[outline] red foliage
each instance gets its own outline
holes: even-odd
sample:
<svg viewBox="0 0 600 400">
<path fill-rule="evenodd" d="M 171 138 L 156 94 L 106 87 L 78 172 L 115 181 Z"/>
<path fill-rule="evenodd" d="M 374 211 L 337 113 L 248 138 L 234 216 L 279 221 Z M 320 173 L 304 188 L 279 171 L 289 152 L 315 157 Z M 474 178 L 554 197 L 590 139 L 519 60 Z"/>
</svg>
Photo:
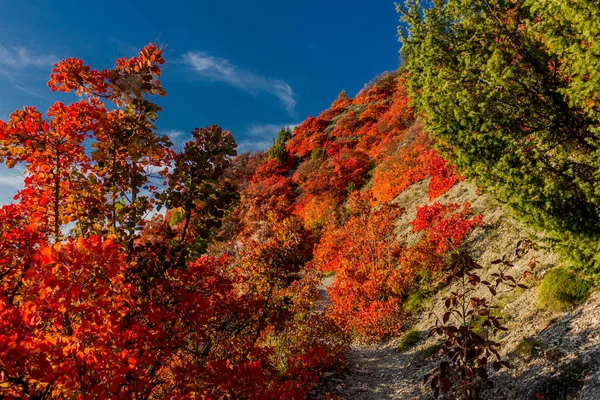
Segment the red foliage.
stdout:
<svg viewBox="0 0 600 400">
<path fill-rule="evenodd" d="M 375 339 L 390 335 L 398 331 L 402 320 L 399 306 L 402 295 L 408 284 L 407 276 L 398 268 L 396 259 L 402 247 L 393 234 L 395 220 L 403 211 L 396 206 L 386 205 L 371 211 L 369 196 L 356 193 L 351 200 L 350 211 L 352 215 L 343 226 L 328 225 L 315 252 L 315 265 L 323 271 L 333 271 L 337 274 L 334 283 L 328 290 L 332 305 L 330 312 L 334 320 L 348 332 L 357 331 L 362 337 Z"/>
<path fill-rule="evenodd" d="M 411 185 L 424 179 L 429 176 L 429 162 L 431 157 L 434 152 L 431 148 L 431 142 L 426 134 L 420 132 L 413 141 L 385 159 L 375 171 L 373 179 L 373 189 L 374 195 L 379 203 L 389 202 Z"/>
<path fill-rule="evenodd" d="M 474 228 L 483 224 L 482 215 L 477 215 L 470 218 L 471 208 L 469 203 L 465 202 L 462 206 L 455 203 L 444 204 L 436 203 L 417 208 L 417 215 L 411 223 L 414 232 L 425 232 L 419 242 L 408 249 L 402 257 L 401 263 L 405 268 L 418 271 L 424 268 L 431 271 L 440 271 L 446 263 L 446 255 L 453 249 L 460 248 L 469 232 Z"/>
<path fill-rule="evenodd" d="M 385 159 L 376 170 L 374 176 L 374 194 L 379 202 L 387 202 L 393 199 L 411 185 L 431 176 L 428 192 L 430 201 L 442 195 L 458 182 L 457 178 L 452 167 L 445 162 L 431 146 L 431 141 L 426 133 L 418 132 L 414 140 Z"/>
<path fill-rule="evenodd" d="M 303 398 L 326 369 L 342 366 L 348 340 L 325 315 L 315 315 L 317 275 L 304 267 L 310 259 L 313 239 L 298 220 L 281 218 L 290 213 L 296 196 L 289 174 L 295 160 L 284 166 L 274 160 L 248 168 L 229 169 L 236 146 L 230 134 L 215 126 L 193 130 L 193 138 L 179 154 L 170 149 L 169 139 L 155 136 L 154 121 L 160 108 L 149 100 L 152 94 L 165 94 L 158 79 L 163 61 L 160 50 L 151 44 L 140 51 L 139 57 L 118 60 L 113 70 L 93 70 L 78 59 L 66 59 L 55 66 L 49 84 L 53 91 L 72 91 L 89 98 L 70 105 L 54 104 L 45 118 L 31 107 L 14 113 L 8 122 L 0 121 L 0 157 L 10 167 L 24 162 L 27 173 L 24 190 L 16 197 L 20 202 L 0 208 L 0 397 L 39 398 L 239 398 L 256 399 Z M 261 226 L 251 235 L 239 236 L 232 257 L 203 255 L 208 243 L 215 237 L 234 197 L 233 185 L 242 189 L 242 205 L 237 214 Z M 339 186 L 351 181 L 362 182 L 361 156 L 355 154 L 331 163 L 330 180 Z M 327 121 L 315 119 L 303 127 L 312 135 L 321 132 Z M 158 205 L 169 207 L 168 220 L 160 215 L 149 221 L 145 215 L 158 212 Z M 92 143 L 91 157 L 85 152 L 84 141 Z M 238 182 L 253 176 L 248 185 Z M 100 100 L 114 103 L 105 108 Z M 163 185 L 152 182 L 158 175 Z M 355 177 L 348 169 L 359 169 Z"/>
<path fill-rule="evenodd" d="M 431 178 L 428 190 L 430 202 L 431 201 L 444 194 L 458 182 L 458 178 L 456 176 L 452 167 L 438 155 L 436 154 L 432 156 L 430 163 L 430 170 Z"/>
<path fill-rule="evenodd" d="M 369 159 L 367 155 L 361 152 L 346 148 L 341 148 L 340 153 L 336 156 L 325 160 L 321 159 L 315 159 L 307 160 L 300 165 L 293 176 L 293 181 L 300 186 L 303 194 L 312 195 L 318 195 L 326 192 L 335 198 L 340 199 L 344 197 L 347 193 L 348 185 L 353 185 L 356 189 L 362 185 L 365 173 L 367 172 L 369 165 Z"/>
<path fill-rule="evenodd" d="M 468 232 L 474 227 L 482 224 L 482 216 L 478 215 L 470 219 L 465 219 L 471 212 L 471 208 L 470 203 L 466 202 L 462 205 L 451 203 L 443 205 L 439 203 L 435 203 L 417 208 L 417 214 L 414 220 L 411 224 L 415 232 L 420 231 L 427 231 L 428 240 L 435 244 L 435 253 L 440 254 L 447 251 L 452 247 L 459 247 L 462 243 Z"/>
<path fill-rule="evenodd" d="M 396 87 L 396 83 L 397 73 L 385 73 L 378 77 L 371 83 L 365 86 L 353 101 L 353 104 L 361 105 L 364 104 L 373 103 L 391 97 Z"/>
<path fill-rule="evenodd" d="M 408 248 L 394 234 L 395 221 L 404 211 L 389 202 L 413 183 L 431 177 L 428 196 L 434 200 L 457 182 L 457 176 L 431 146 L 431 139 L 416 125 L 401 78 L 395 73 L 380 77 L 353 100 L 342 92 L 330 109 L 301 123 L 285 146 L 290 154 L 285 163 L 259 155 L 244 155 L 232 161 L 236 147 L 231 134 L 214 125 L 194 131 L 183 151 L 174 152 L 167 137 L 157 137 L 154 126 L 160 107 L 151 101 L 152 95 L 165 95 L 159 79 L 164 61 L 159 47 L 149 44 L 135 58 L 118 60 L 111 70 L 95 70 L 72 58 L 56 64 L 48 84 L 53 91 L 73 92 L 86 98 L 70 105 L 55 103 L 45 116 L 29 107 L 11 114 L 9 122 L 0 121 L 0 158 L 10 167 L 26 164 L 25 188 L 16 196 L 18 203 L 0 208 L 0 396 L 60 398 L 242 398 L 253 399 L 304 398 L 325 370 L 343 367 L 350 332 L 372 340 L 395 334 L 402 324 L 401 300 L 421 269 L 439 270 L 451 246 L 460 246 L 470 230 L 482 222 L 480 216 L 469 218 L 469 206 L 435 204 L 419 208 L 412 228 L 422 236 L 416 245 Z M 320 272 L 335 271 L 336 279 L 328 291 L 333 305 L 326 312 L 317 313 Z M 359 191 L 372 165 L 376 164 L 372 191 Z M 159 207 L 168 207 L 163 217 Z"/>
<path fill-rule="evenodd" d="M 286 146 L 290 154 L 305 157 L 309 155 L 316 148 L 323 147 L 328 138 L 325 133 L 325 129 L 330 122 L 319 117 L 309 117 L 300 125 L 295 129 L 293 137 L 288 142 Z"/>
<path fill-rule="evenodd" d="M 339 137 L 343 138 L 356 136 L 358 130 L 363 124 L 354 111 L 348 111 L 338 122 L 334 128 L 331 132 L 331 136 L 335 137 Z"/>
<path fill-rule="evenodd" d="M 347 109 L 348 105 L 352 104 L 352 99 L 346 95 L 345 91 L 342 91 L 338 96 L 338 97 L 332 104 L 330 108 L 322 112 L 319 116 L 319 118 L 328 121 L 330 121 L 337 116 Z"/>
</svg>

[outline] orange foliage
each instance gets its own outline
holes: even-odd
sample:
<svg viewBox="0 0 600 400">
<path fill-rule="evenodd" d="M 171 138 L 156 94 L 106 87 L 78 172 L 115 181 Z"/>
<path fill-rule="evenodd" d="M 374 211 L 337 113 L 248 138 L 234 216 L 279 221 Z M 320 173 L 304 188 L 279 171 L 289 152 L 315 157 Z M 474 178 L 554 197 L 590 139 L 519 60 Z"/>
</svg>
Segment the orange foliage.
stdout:
<svg viewBox="0 0 600 400">
<path fill-rule="evenodd" d="M 424 179 L 429 176 L 429 160 L 434 151 L 431 148 L 431 141 L 425 133 L 419 132 L 413 141 L 385 159 L 375 171 L 373 179 L 373 189 L 374 195 L 379 203 L 389 202 L 411 185 Z"/>
<path fill-rule="evenodd" d="M 429 194 L 429 200 L 431 201 L 444 194 L 458 182 L 458 178 L 455 173 L 453 168 L 445 161 L 439 155 L 435 154 L 430 161 L 430 169 L 431 179 L 428 190 Z"/>
<path fill-rule="evenodd" d="M 470 218 L 471 212 L 471 205 L 466 201 L 463 205 L 452 203 L 444 205 L 437 203 L 417 208 L 417 215 L 411 223 L 414 232 L 424 232 L 419 242 L 407 250 L 400 260 L 404 268 L 417 271 L 425 268 L 431 271 L 441 271 L 445 264 L 447 252 L 460 248 L 469 232 L 474 228 L 483 224 L 482 215 L 477 215 Z"/>
<path fill-rule="evenodd" d="M 396 88 L 391 98 L 391 105 L 386 101 L 377 103 L 375 107 L 368 106 L 361 116 L 361 119 L 372 121 L 365 124 L 358 134 L 360 135 L 360 141 L 357 148 L 366 152 L 372 157 L 380 161 L 387 155 L 392 148 L 403 140 L 406 134 L 406 130 L 410 127 L 414 120 L 413 112 L 409 105 L 409 100 L 401 77 L 397 77 Z"/>
<path fill-rule="evenodd" d="M 426 133 L 419 131 L 413 141 L 408 144 L 386 158 L 375 171 L 373 182 L 374 195 L 379 203 L 387 202 L 392 200 L 410 186 L 424 179 L 431 177 L 429 185 L 429 199 L 433 200 L 443 194 L 453 186 L 458 180 L 451 166 L 446 163 L 431 146 L 432 142 Z"/>
<path fill-rule="evenodd" d="M 393 334 L 401 325 L 400 301 L 408 283 L 407 278 L 403 271 L 397 268 L 397 257 L 402 247 L 393 233 L 394 221 L 403 211 L 396 206 L 385 205 L 375 210 L 369 208 L 372 200 L 368 194 L 363 194 L 356 192 L 350 200 L 350 211 L 351 215 L 343 226 L 328 225 L 318 246 L 315 251 L 315 266 L 324 271 L 335 271 L 335 281 L 328 291 L 332 304 L 330 311 L 333 319 L 348 332 L 356 331 L 364 338 L 378 338 Z"/>
<path fill-rule="evenodd" d="M 168 138 L 156 136 L 154 124 L 160 108 L 150 100 L 153 94 L 165 95 L 159 80 L 163 54 L 156 45 L 147 45 L 136 58 L 118 60 L 111 70 L 95 70 L 76 59 L 67 59 L 54 66 L 49 84 L 53 91 L 75 92 L 88 98 L 67 106 L 57 102 L 44 117 L 32 107 L 14 112 L 8 122 L 0 121 L 0 159 L 10 167 L 25 163 L 25 187 L 16 198 L 18 202 L 0 208 L 0 398 L 185 398 L 304 399 L 325 370 L 342 366 L 348 340 L 325 314 L 315 315 L 318 275 L 304 266 L 312 256 L 313 237 L 296 218 L 282 218 L 291 213 L 296 196 L 290 175 L 295 159 L 283 165 L 274 160 L 255 163 L 246 170 L 239 164 L 230 165 L 236 147 L 231 134 L 216 126 L 195 130 L 181 153 L 173 151 Z M 218 234 L 236 196 L 234 187 L 240 188 L 242 205 L 230 220 L 242 226 L 229 255 L 215 257 L 205 254 L 206 247 Z M 329 182 L 340 188 L 350 182 L 362 183 L 364 155 L 354 154 L 329 161 Z M 328 122 L 316 119 L 304 125 L 308 136 L 321 133 Z M 148 170 L 154 170 L 164 184 L 154 183 Z M 168 219 L 158 213 L 160 206 L 166 206 Z M 85 141 L 91 142 L 91 155 L 86 154 Z"/>
<path fill-rule="evenodd" d="M 330 122 L 319 117 L 309 117 L 300 125 L 295 129 L 293 137 L 288 142 L 286 146 L 290 154 L 297 155 L 301 157 L 305 157 L 311 153 L 314 148 L 323 147 L 327 139 L 325 132 L 325 129 Z"/>
<path fill-rule="evenodd" d="M 354 111 L 348 111 L 338 122 L 335 127 L 331 132 L 332 137 L 343 137 L 341 138 L 356 136 L 358 130 L 363 124 Z"/>
<path fill-rule="evenodd" d="M 304 221 L 304 226 L 308 229 L 316 229 L 324 226 L 330 216 L 334 215 L 338 204 L 338 200 L 329 194 L 326 193 L 322 195 L 310 196 L 304 196 L 303 199 L 296 203 L 296 208 L 294 212 L 297 215 Z"/>
<path fill-rule="evenodd" d="M 312 195 L 318 195 L 326 192 L 331 196 L 337 199 L 342 199 L 347 194 L 348 186 L 353 184 L 353 187 L 358 188 L 362 185 L 365 173 L 367 172 L 369 165 L 369 159 L 366 154 L 350 149 L 342 147 L 339 154 L 336 156 L 325 160 L 321 159 L 315 159 L 307 160 L 301 164 L 295 172 L 292 179 L 295 183 L 299 185 L 303 194 Z"/>
<path fill-rule="evenodd" d="M 397 73 L 385 73 L 375 79 L 373 83 L 366 85 L 364 89 L 359 93 L 353 101 L 353 104 L 359 105 L 376 102 L 391 97 L 396 87 L 396 81 Z"/>
<path fill-rule="evenodd" d="M 352 103 L 352 99 L 346 95 L 345 91 L 341 91 L 338 97 L 332 104 L 330 108 L 322 112 L 318 117 L 324 120 L 330 121 L 337 116 L 343 112 Z"/>
<path fill-rule="evenodd" d="M 28 172 L 17 203 L 0 208 L 0 396 L 31 398 L 192 398 L 303 399 L 326 370 L 343 367 L 351 332 L 372 340 L 396 334 L 403 322 L 401 302 L 420 270 L 439 271 L 452 247 L 459 247 L 473 228 L 481 224 L 481 216 L 470 217 L 470 204 L 434 204 L 419 208 L 412 224 L 415 235 L 422 231 L 419 243 L 409 248 L 394 234 L 395 222 L 404 211 L 390 201 L 412 184 L 430 177 L 429 200 L 444 194 L 459 178 L 433 148 L 430 138 L 416 125 L 400 75 L 384 74 L 352 100 L 343 91 L 328 110 L 301 123 L 287 143 L 288 160 L 246 154 L 232 161 L 236 148 L 232 135 L 215 126 L 195 130 L 182 152 L 174 152 L 168 138 L 156 136 L 154 125 L 160 107 L 150 100 L 152 95 L 166 95 L 160 81 L 163 52 L 151 43 L 130 59 L 119 59 L 111 70 L 95 70 L 76 59 L 65 59 L 54 67 L 48 87 L 54 91 L 73 92 L 86 98 L 69 105 L 55 103 L 44 116 L 31 107 L 12 113 L 8 122 L 0 121 L 0 157 L 10 168 L 22 162 Z M 322 271 L 335 271 L 335 281 L 328 291 L 332 304 L 326 312 L 318 313 L 318 286 Z M 374 164 L 373 189 L 359 191 Z M 158 211 L 167 206 L 167 212 L 150 220 L 144 216 Z M 157 171 L 163 185 L 153 182 L 149 170 Z M 205 252 L 218 237 L 221 243 Z M 86 151 L 86 142 L 92 142 L 92 152 Z"/>
</svg>

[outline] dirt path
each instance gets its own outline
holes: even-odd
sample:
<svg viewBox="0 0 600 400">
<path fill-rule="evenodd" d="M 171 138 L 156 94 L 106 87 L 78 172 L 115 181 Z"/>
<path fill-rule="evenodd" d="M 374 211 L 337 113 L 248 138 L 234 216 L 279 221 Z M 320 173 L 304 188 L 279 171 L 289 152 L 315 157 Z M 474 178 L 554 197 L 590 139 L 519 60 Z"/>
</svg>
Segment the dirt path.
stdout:
<svg viewBox="0 0 600 400">
<path fill-rule="evenodd" d="M 494 388 L 488 388 L 482 393 L 481 399 L 539 400 L 536 394 L 544 394 L 543 400 L 600 400 L 600 291 L 596 291 L 585 303 L 570 311 L 564 313 L 541 310 L 537 307 L 537 289 L 533 287 L 526 290 L 499 294 L 496 299 L 509 332 L 498 339 L 504 344 L 501 354 L 513 364 L 513 369 L 493 375 Z M 436 366 L 436 360 L 424 358 L 425 350 L 436 342 L 434 338 L 426 339 L 426 332 L 433 322 L 427 318 L 431 309 L 438 315 L 443 312 L 444 289 L 427 300 L 420 315 L 416 314 L 407 328 L 415 329 L 421 332 L 421 339 L 413 348 L 403 352 L 397 352 L 398 339 L 379 345 L 354 344 L 348 356 L 349 366 L 345 374 L 327 375 L 315 391 L 315 399 L 327 393 L 349 400 L 418 399 L 431 399 L 430 391 L 423 384 L 423 377 Z M 438 200 L 442 202 L 471 203 L 474 211 L 483 213 L 486 226 L 472 232 L 468 240 L 472 255 L 484 268 L 481 273 L 483 279 L 490 279 L 490 274 L 496 271 L 491 261 L 513 252 L 518 240 L 536 237 L 510 218 L 501 207 L 486 196 L 478 196 L 473 188 L 462 181 Z M 414 217 L 416 206 L 427 202 L 427 182 L 419 182 L 404 192 L 395 200 L 408 211 L 397 221 L 398 235 L 410 234 L 410 222 Z M 541 247 L 528 254 L 527 258 L 516 263 L 511 273 L 518 278 L 528 267 L 528 260 L 535 259 L 538 265 L 536 271 L 539 277 L 561 263 L 555 253 Z M 321 306 L 327 308 L 326 288 L 333 282 L 333 278 L 328 278 L 320 290 L 324 300 Z M 535 344 L 529 354 L 519 354 L 518 347 L 528 341 Z"/>
<path fill-rule="evenodd" d="M 350 363 L 349 372 L 343 386 L 339 388 L 339 395 L 345 399 L 372 400 L 395 399 L 422 399 L 425 394 L 421 392 L 419 382 L 425 367 L 420 352 L 416 350 L 402 353 L 397 351 L 395 343 L 390 343 L 380 346 L 355 345 L 349 355 Z"/>
<path fill-rule="evenodd" d="M 537 400 L 536 393 L 544 394 L 544 400 L 600 400 L 600 292 L 596 292 L 586 303 L 569 312 L 554 315 L 546 314 L 534 317 L 526 324 L 520 323 L 521 328 L 514 326 L 512 331 L 503 340 L 505 347 L 503 353 L 514 367 L 510 370 L 492 376 L 494 387 L 486 389 L 482 395 L 482 399 L 510 399 Z M 435 367 L 437 361 L 424 358 L 424 350 L 434 342 L 426 339 L 424 330 L 421 341 L 413 348 L 404 352 L 397 351 L 397 340 L 381 345 L 354 344 L 349 354 L 349 365 L 345 375 L 331 375 L 326 377 L 314 398 L 330 393 L 346 400 L 431 399 L 431 395 L 422 382 L 425 374 Z M 519 354 L 514 350 L 524 338 L 528 338 L 537 343 L 529 354 Z"/>
</svg>

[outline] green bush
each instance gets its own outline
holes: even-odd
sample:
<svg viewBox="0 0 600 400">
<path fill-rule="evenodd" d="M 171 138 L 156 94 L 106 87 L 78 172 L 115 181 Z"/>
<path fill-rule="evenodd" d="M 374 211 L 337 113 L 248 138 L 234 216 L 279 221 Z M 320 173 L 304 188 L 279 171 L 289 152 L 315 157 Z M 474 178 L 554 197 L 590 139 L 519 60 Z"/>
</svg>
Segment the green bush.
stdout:
<svg viewBox="0 0 600 400">
<path fill-rule="evenodd" d="M 439 348 L 439 344 L 433 344 L 424 349 L 423 354 L 423 358 L 425 359 L 429 358 L 434 355 L 438 348 Z"/>
<path fill-rule="evenodd" d="M 600 188 L 600 114 L 598 90 L 600 83 L 600 41 L 588 39 L 600 37 L 600 7 L 591 6 L 589 0 L 482 1 L 447 0 L 443 1 L 406 0 L 397 7 L 403 16 L 400 28 L 402 65 L 411 102 L 421 116 L 426 130 L 437 143 L 437 147 L 448 161 L 456 166 L 462 175 L 473 180 L 488 191 L 525 223 L 544 232 L 544 237 L 566 256 L 574 268 L 600 275 L 600 211 L 598 199 Z"/>
<path fill-rule="evenodd" d="M 538 350 L 541 346 L 541 342 L 536 339 L 527 337 L 523 339 L 517 346 L 514 353 L 523 358 L 530 359 L 538 354 Z"/>
<path fill-rule="evenodd" d="M 280 163 L 284 163 L 288 161 L 289 155 L 286 148 L 286 144 L 288 140 L 292 138 L 292 132 L 290 128 L 284 127 L 279 130 L 277 138 L 273 140 L 273 146 L 269 149 L 268 154 L 268 159 L 277 159 Z"/>
<path fill-rule="evenodd" d="M 425 298 L 425 295 L 421 291 L 417 290 L 416 291 L 410 292 L 407 297 L 404 301 L 402 305 L 403 310 L 408 313 L 413 313 L 421 308 Z"/>
<path fill-rule="evenodd" d="M 413 329 L 409 330 L 409 332 L 408 330 L 402 338 L 398 346 L 398 351 L 402 352 L 407 350 L 411 348 L 417 343 L 420 341 L 420 331 Z"/>
<path fill-rule="evenodd" d="M 327 159 L 327 154 L 325 149 L 320 147 L 316 147 L 318 148 L 314 148 L 311 152 L 310 158 L 313 160 Z"/>
<path fill-rule="evenodd" d="M 560 267 L 552 270 L 545 275 L 539 289 L 538 300 L 538 307 L 561 311 L 566 310 L 580 303 L 588 297 L 592 288 L 592 283 L 572 271 L 565 268 Z"/>
</svg>

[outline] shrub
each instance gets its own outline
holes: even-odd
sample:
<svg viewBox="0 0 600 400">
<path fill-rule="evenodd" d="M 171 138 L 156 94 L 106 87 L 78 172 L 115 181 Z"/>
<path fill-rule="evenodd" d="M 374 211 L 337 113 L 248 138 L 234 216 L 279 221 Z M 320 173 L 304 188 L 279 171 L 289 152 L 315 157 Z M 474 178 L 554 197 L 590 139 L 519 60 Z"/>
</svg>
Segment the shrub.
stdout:
<svg viewBox="0 0 600 400">
<path fill-rule="evenodd" d="M 268 159 L 276 159 L 282 164 L 288 162 L 289 154 L 286 148 L 286 142 L 292 138 L 292 130 L 288 127 L 282 127 L 279 131 L 276 139 L 273 140 L 273 146 L 269 149 L 268 154 Z"/>
<path fill-rule="evenodd" d="M 419 290 L 414 291 L 410 292 L 405 300 L 402 305 L 403 310 L 408 313 L 412 313 L 420 309 L 426 296 Z"/>
<path fill-rule="evenodd" d="M 403 337 L 402 338 L 398 346 L 398 351 L 401 352 L 405 351 L 411 348 L 417 343 L 420 341 L 420 331 L 419 331 L 415 329 L 410 329 L 412 330 L 407 331 Z"/>
<path fill-rule="evenodd" d="M 448 274 L 444 280 L 451 289 L 444 302 L 445 311 L 442 317 L 433 314 L 436 318 L 436 323 L 429 330 L 429 337 L 435 334 L 441 337 L 439 348 L 433 351 L 441 356 L 439 366 L 425 376 L 425 382 L 429 382 L 435 398 L 441 395 L 445 398 L 479 399 L 480 383 L 489 380 L 488 369 L 489 364 L 496 372 L 501 369 L 510 367 L 508 363 L 500 357 L 499 352 L 502 344 L 494 340 L 500 331 L 509 331 L 502 324 L 502 317 L 493 316 L 494 302 L 500 287 L 515 288 L 522 285 L 506 272 L 534 246 L 530 241 L 519 241 L 514 258 L 505 257 L 491 262 L 499 266 L 498 272 L 494 272 L 490 276 L 493 283 L 481 279 L 477 271 L 482 269 L 465 250 L 454 252 L 452 263 L 444 269 Z M 477 332 L 472 325 L 481 316 L 486 317 L 480 324 L 482 332 Z M 490 294 L 480 297 L 476 295 L 478 287 L 485 287 Z"/>
<path fill-rule="evenodd" d="M 313 160 L 317 160 L 324 159 L 327 157 L 327 153 L 325 149 L 321 147 L 316 147 L 318 148 L 314 148 L 311 152 L 310 158 Z"/>
<path fill-rule="evenodd" d="M 576 274 L 575 272 L 563 267 L 559 267 L 552 270 L 545 275 L 539 289 L 538 302 L 538 307 L 559 311 L 567 310 L 581 302 L 587 298 L 592 288 L 592 283 Z"/>
<path fill-rule="evenodd" d="M 519 356 L 526 359 L 530 359 L 534 356 L 537 355 L 539 347 L 541 346 L 541 342 L 538 340 L 533 338 L 527 337 L 520 342 L 515 349 L 514 353 Z"/>
<path fill-rule="evenodd" d="M 430 358 L 431 357 L 436 353 L 440 346 L 438 345 L 440 344 L 434 344 L 427 347 L 423 350 L 423 358 L 426 359 Z"/>
</svg>

